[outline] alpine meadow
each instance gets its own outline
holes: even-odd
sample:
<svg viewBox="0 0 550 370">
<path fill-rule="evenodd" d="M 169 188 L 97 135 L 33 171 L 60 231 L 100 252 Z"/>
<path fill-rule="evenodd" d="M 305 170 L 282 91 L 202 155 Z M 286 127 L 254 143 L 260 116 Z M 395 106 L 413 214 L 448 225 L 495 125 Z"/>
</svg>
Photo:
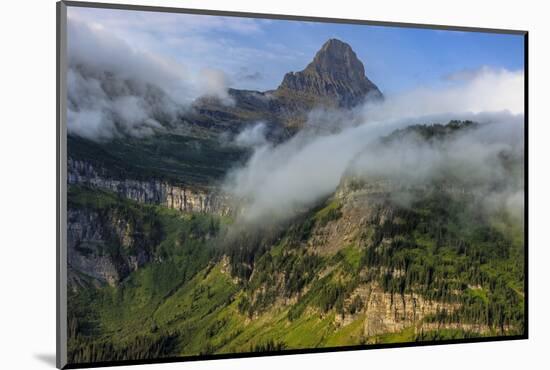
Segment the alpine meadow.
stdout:
<svg viewBox="0 0 550 370">
<path fill-rule="evenodd" d="M 68 363 L 74 365 L 101 362 L 297 350 L 519 336 L 526 332 L 525 291 L 525 146 L 524 47 L 521 35 L 185 14 L 69 7 L 67 13 L 67 291 Z"/>
</svg>

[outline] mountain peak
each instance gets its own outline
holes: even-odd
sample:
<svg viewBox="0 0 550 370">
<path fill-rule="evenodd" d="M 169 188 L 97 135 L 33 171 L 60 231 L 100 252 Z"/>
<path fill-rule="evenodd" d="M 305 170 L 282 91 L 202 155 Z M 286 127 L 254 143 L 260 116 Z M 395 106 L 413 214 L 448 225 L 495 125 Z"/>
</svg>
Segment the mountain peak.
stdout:
<svg viewBox="0 0 550 370">
<path fill-rule="evenodd" d="M 365 68 L 349 44 L 337 39 L 330 39 L 325 42 L 312 61 L 303 71 L 287 73 L 284 78 L 278 90 L 288 90 L 303 94 L 327 98 L 333 101 L 339 106 L 348 108 L 363 102 L 368 95 L 380 99 L 382 95 L 379 90 L 365 75 Z"/>
<path fill-rule="evenodd" d="M 307 66 L 310 68 L 315 68 L 321 71 L 330 73 L 335 71 L 343 64 L 347 65 L 351 71 L 355 71 L 364 74 L 364 69 L 363 65 L 357 57 L 350 45 L 337 39 L 330 39 L 325 42 L 315 56 L 313 61 Z"/>
</svg>

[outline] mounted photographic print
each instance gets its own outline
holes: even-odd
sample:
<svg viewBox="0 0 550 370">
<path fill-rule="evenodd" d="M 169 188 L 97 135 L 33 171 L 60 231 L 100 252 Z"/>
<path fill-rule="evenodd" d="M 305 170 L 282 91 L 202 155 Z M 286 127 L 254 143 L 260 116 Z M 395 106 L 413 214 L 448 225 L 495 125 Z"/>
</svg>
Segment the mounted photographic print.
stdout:
<svg viewBox="0 0 550 370">
<path fill-rule="evenodd" d="M 393 347 L 527 338 L 527 156 L 527 32 L 442 26 L 72 2 L 60 2 L 58 12 L 58 368 L 68 368 Z"/>
</svg>

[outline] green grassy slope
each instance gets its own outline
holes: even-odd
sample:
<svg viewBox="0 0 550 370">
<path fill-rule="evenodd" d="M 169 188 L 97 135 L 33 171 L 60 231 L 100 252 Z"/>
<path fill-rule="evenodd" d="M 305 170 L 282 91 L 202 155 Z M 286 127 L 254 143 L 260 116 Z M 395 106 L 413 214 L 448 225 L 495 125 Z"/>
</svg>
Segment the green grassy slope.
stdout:
<svg viewBox="0 0 550 370">
<path fill-rule="evenodd" d="M 202 186 L 212 185 L 221 180 L 228 170 L 232 168 L 246 158 L 247 152 L 234 146 L 224 145 L 216 136 L 198 136 L 194 137 L 174 134 L 158 134 L 153 136 L 141 138 L 128 137 L 101 143 L 74 136 L 68 136 L 68 152 L 71 158 L 86 161 L 97 167 L 106 170 L 105 176 L 110 176 L 116 178 L 126 178 L 142 180 L 159 179 L 167 180 L 175 184 Z"/>
<path fill-rule="evenodd" d="M 524 232 L 521 220 L 512 219 L 505 210 L 486 213 L 469 192 L 447 192 L 440 186 L 413 194 L 379 194 L 368 200 L 354 218 L 364 218 L 353 238 L 344 240 L 340 232 L 350 221 L 345 198 L 330 198 L 285 224 L 268 226 L 259 230 L 243 230 L 229 238 L 230 218 L 203 214 L 187 214 L 153 205 L 140 204 L 103 191 L 71 186 L 68 197 L 69 209 L 91 210 L 104 219 L 125 219 L 137 237 L 144 241 L 150 260 L 115 286 L 84 284 L 69 292 L 69 362 L 76 363 L 111 360 L 144 359 L 174 356 L 344 346 L 375 343 L 394 343 L 522 334 L 524 330 Z M 153 177 L 196 186 L 208 186 L 216 183 L 231 166 L 245 158 L 247 154 L 233 147 L 220 146 L 218 140 L 208 136 L 157 135 L 149 138 L 116 140 L 101 144 L 69 137 L 69 150 L 73 158 L 87 160 L 117 178 L 149 179 Z M 393 330 L 371 332 L 366 330 L 373 313 L 365 310 L 372 291 L 393 301 L 413 297 L 454 309 L 439 309 Z M 383 140 L 394 140 L 414 132 L 420 140 L 431 141 L 457 134 L 462 129 L 476 129 L 473 122 L 452 122 L 447 125 L 420 125 L 397 131 Z M 523 157 L 503 156 L 511 177 L 521 179 L 523 175 Z M 323 246 L 316 238 L 331 232 L 338 234 L 339 244 L 321 254 Z M 350 183 L 350 191 L 361 193 L 365 184 L 359 181 Z M 108 252 L 116 255 L 124 247 L 111 240 Z M 411 204 L 396 203 L 394 199 L 409 199 Z"/>
<path fill-rule="evenodd" d="M 237 245 L 238 253 L 225 250 L 217 241 L 230 220 L 204 215 L 183 214 L 151 205 L 141 205 L 106 193 L 76 188 L 69 197 L 69 206 L 111 210 L 120 207 L 133 210 L 135 217 L 141 213 L 154 214 L 162 231 L 162 238 L 154 247 L 155 261 L 133 273 L 117 287 L 81 289 L 71 293 L 69 300 L 69 362 L 155 358 L 167 356 L 258 351 L 351 345 L 367 343 L 390 343 L 420 340 L 449 339 L 486 335 L 506 335 L 523 332 L 523 256 L 522 231 L 502 215 L 487 220 L 464 200 L 434 193 L 420 200 L 410 209 L 398 209 L 395 218 L 366 226 L 365 237 L 331 255 L 315 255 L 305 246 L 313 230 L 341 218 L 340 204 L 330 200 L 284 230 L 267 249 L 260 251 L 244 244 Z M 360 308 L 363 303 L 352 299 L 351 294 L 356 287 L 376 282 L 384 291 L 399 295 L 413 292 L 434 300 L 458 303 L 461 308 L 454 312 L 439 312 L 424 319 L 425 323 L 439 323 L 443 329 L 419 331 L 416 324 L 397 332 L 365 337 L 363 329 L 367 315 Z M 478 324 L 490 328 L 483 333 L 444 327 L 448 323 Z M 398 268 L 404 272 L 398 277 L 387 276 L 388 268 Z M 239 274 L 239 266 L 249 264 L 251 273 Z M 345 325 L 339 322 L 338 317 L 349 318 Z"/>
</svg>

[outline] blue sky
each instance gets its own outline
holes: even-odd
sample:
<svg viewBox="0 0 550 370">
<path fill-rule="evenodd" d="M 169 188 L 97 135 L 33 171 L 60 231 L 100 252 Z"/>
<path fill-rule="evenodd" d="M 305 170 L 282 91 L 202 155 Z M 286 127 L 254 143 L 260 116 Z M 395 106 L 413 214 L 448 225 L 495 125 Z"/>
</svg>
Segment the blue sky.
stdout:
<svg viewBox="0 0 550 370">
<path fill-rule="evenodd" d="M 316 52 L 328 38 L 337 38 L 350 44 L 364 64 L 367 76 L 386 94 L 393 94 L 425 86 L 435 87 L 453 83 L 458 79 L 465 78 L 483 68 L 504 69 L 511 71 L 523 70 L 523 36 L 470 32 L 450 31 L 359 25 L 336 24 L 196 15 L 83 8 L 69 8 L 68 15 L 109 32 L 112 36 L 123 40 L 131 47 L 180 64 L 192 73 L 200 73 L 202 68 L 216 69 L 225 72 L 230 87 L 260 90 L 276 89 L 286 72 L 302 70 L 312 59 Z"/>
</svg>

